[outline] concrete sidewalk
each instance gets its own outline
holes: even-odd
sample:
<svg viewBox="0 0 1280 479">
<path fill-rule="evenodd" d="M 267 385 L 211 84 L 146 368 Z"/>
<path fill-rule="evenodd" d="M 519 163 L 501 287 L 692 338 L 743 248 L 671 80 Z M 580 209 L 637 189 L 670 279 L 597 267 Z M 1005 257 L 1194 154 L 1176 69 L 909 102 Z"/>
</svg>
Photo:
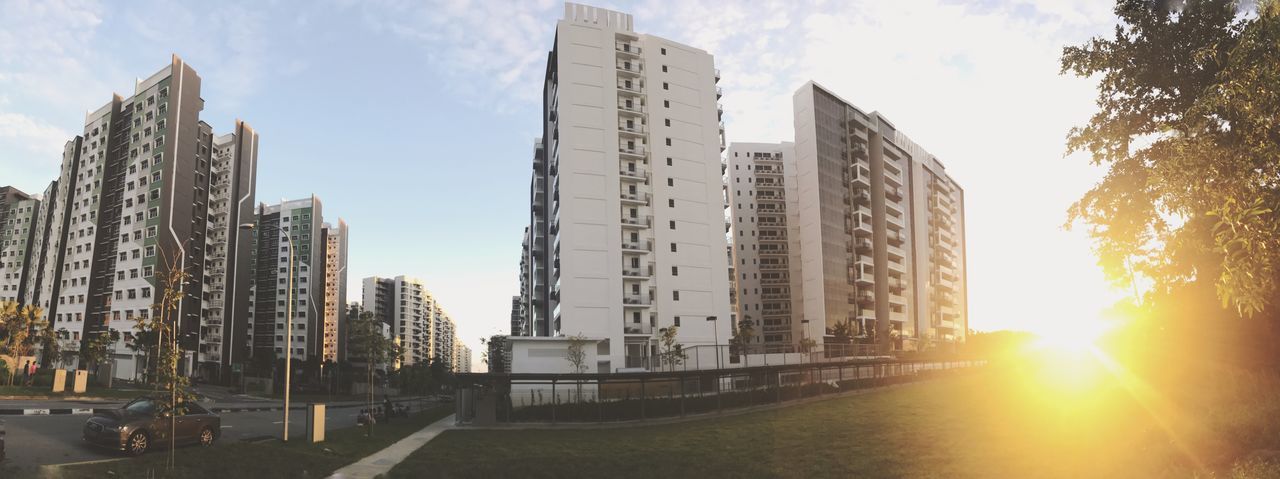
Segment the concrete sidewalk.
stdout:
<svg viewBox="0 0 1280 479">
<path fill-rule="evenodd" d="M 452 414 L 429 425 L 425 428 L 372 455 L 364 458 L 357 462 L 344 467 L 334 472 L 328 479 L 372 479 L 380 475 L 387 474 L 393 467 L 401 462 L 409 455 L 421 448 L 445 430 L 454 428 L 455 416 Z"/>
<path fill-rule="evenodd" d="M 123 405 L 129 401 L 125 399 L 94 401 L 48 399 L 50 400 L 39 400 L 0 401 L 0 415 L 58 415 L 62 414 L 85 415 L 93 414 L 95 409 L 113 409 Z M 267 401 L 239 402 L 221 402 L 199 401 L 200 404 L 216 413 L 279 411 L 283 409 L 283 400 L 269 400 Z M 360 401 L 336 401 L 331 403 L 326 403 L 329 409 L 341 409 L 361 407 L 368 403 Z M 432 402 L 434 397 L 410 397 L 392 399 L 392 403 L 416 403 L 421 401 Z M 293 400 L 289 410 L 305 410 L 307 402 Z M 381 407 L 382 401 L 374 402 L 374 407 Z"/>
</svg>

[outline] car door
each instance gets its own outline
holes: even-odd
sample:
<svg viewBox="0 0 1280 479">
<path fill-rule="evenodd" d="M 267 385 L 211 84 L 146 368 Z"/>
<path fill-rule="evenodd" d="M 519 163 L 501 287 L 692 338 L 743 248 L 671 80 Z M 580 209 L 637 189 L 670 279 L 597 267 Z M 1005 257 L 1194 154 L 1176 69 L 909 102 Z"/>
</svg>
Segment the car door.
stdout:
<svg viewBox="0 0 1280 479">
<path fill-rule="evenodd" d="M 179 405 L 175 419 L 176 423 L 175 426 L 176 442 L 184 444 L 192 443 L 198 441 L 199 433 L 202 423 L 200 419 L 202 416 L 202 411 L 198 406 L 190 405 Z"/>
</svg>

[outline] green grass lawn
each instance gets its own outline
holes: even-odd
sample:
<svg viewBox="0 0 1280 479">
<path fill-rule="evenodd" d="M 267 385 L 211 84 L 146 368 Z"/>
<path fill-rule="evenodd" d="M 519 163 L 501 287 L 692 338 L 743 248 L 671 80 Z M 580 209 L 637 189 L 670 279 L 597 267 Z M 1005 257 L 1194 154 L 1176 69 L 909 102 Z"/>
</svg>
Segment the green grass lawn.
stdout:
<svg viewBox="0 0 1280 479">
<path fill-rule="evenodd" d="M 1274 435 L 1280 383 L 1273 379 L 1244 381 L 1253 386 L 1200 394 L 1172 406 L 1166 401 L 1156 401 L 1118 380 L 1079 377 L 1070 371 L 993 369 L 975 374 L 944 378 L 769 411 L 673 424 L 617 429 L 448 431 L 396 467 L 390 474 L 393 478 L 442 477 L 1132 477 L 1186 477 L 1190 476 L 1267 477 L 1280 471 L 1276 464 L 1252 462 L 1249 451 L 1280 446 L 1280 435 Z M 1260 384 L 1274 395 L 1264 396 L 1246 390 Z M 1202 405 L 1197 400 L 1235 405 L 1214 407 Z M 1232 474 L 1233 463 L 1243 473 Z"/>
<path fill-rule="evenodd" d="M 276 441 L 226 444 L 210 448 L 189 447 L 179 448 L 176 454 L 176 468 L 171 472 L 166 470 L 168 451 L 155 451 L 139 457 L 116 461 L 63 468 L 61 478 L 145 477 L 168 478 L 322 478 L 327 476 L 337 469 L 376 452 L 442 418 L 452 414 L 454 410 L 452 404 L 436 406 L 405 419 L 398 419 L 386 425 L 376 425 L 373 437 L 367 437 L 365 428 L 359 427 L 328 431 L 325 443 L 309 444 L 296 440 L 287 444 Z"/>
</svg>

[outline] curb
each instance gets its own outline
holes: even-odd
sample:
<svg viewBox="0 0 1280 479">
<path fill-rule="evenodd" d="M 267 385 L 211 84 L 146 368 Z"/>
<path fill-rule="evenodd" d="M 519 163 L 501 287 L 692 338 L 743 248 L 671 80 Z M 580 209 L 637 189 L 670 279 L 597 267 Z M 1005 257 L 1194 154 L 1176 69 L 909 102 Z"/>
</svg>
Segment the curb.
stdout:
<svg viewBox="0 0 1280 479">
<path fill-rule="evenodd" d="M 0 408 L 0 416 L 37 416 L 60 415 L 91 415 L 98 411 L 110 410 L 115 408 L 4 408 Z M 261 412 L 284 411 L 283 406 L 276 407 L 212 407 L 208 410 L 217 413 Z M 366 406 L 362 403 L 360 404 L 330 405 L 327 409 L 341 409 Z M 291 406 L 289 410 L 305 410 L 307 406 Z M 418 402 L 420 400 L 398 400 L 394 403 Z M 377 402 L 374 406 L 380 406 L 382 402 Z"/>
<path fill-rule="evenodd" d="M 32 409 L 0 409 L 0 415 L 21 415 L 28 416 L 59 415 L 92 415 L 96 410 L 92 408 L 58 408 L 44 409 L 34 408 Z"/>
</svg>

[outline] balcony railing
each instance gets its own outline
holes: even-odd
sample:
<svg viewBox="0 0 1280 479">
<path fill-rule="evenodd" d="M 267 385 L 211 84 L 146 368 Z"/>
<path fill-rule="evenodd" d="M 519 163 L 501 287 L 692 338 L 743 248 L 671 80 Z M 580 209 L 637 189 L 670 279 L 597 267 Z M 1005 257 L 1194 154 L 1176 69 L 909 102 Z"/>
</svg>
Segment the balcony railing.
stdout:
<svg viewBox="0 0 1280 479">
<path fill-rule="evenodd" d="M 649 227 L 651 222 L 651 217 L 645 217 L 641 218 L 637 217 L 623 217 L 620 221 L 624 226 L 628 226 Z"/>
<path fill-rule="evenodd" d="M 629 133 L 640 135 L 646 133 L 646 128 L 642 125 L 624 125 L 619 125 L 619 131 Z"/>
<path fill-rule="evenodd" d="M 623 304 L 629 306 L 647 307 L 651 305 L 650 300 L 651 299 L 640 296 L 629 296 L 631 295 L 623 297 Z"/>
<path fill-rule="evenodd" d="M 653 328 L 649 323 L 645 322 L 638 323 L 624 320 L 624 334 L 639 334 L 648 335 L 652 334 Z"/>
<path fill-rule="evenodd" d="M 637 55 L 641 54 L 642 50 L 641 47 L 632 45 L 632 44 L 624 42 L 615 42 L 616 51 L 627 54 Z"/>
<path fill-rule="evenodd" d="M 622 169 L 620 172 L 620 176 L 624 178 L 633 180 L 644 181 L 648 180 L 649 175 L 647 171 L 638 171 L 634 170 Z"/>
<path fill-rule="evenodd" d="M 623 277 L 636 278 L 647 278 L 652 276 L 653 271 L 652 267 L 645 268 L 624 267 L 622 271 Z"/>
<path fill-rule="evenodd" d="M 647 193 L 636 193 L 622 192 L 620 195 L 620 199 L 626 202 L 645 204 L 647 205 L 650 200 L 650 195 Z"/>
<path fill-rule="evenodd" d="M 647 241 L 641 242 L 623 242 L 621 246 L 622 250 L 627 251 L 652 251 L 652 243 Z"/>
<path fill-rule="evenodd" d="M 643 69 L 639 63 L 620 62 L 615 65 L 618 71 L 624 72 L 633 74 L 638 75 L 643 73 Z"/>
<path fill-rule="evenodd" d="M 636 114 L 643 114 L 645 111 L 644 105 L 640 104 L 632 103 L 633 104 L 620 103 L 618 106 L 619 111 L 628 112 Z"/>
<path fill-rule="evenodd" d="M 619 154 L 634 156 L 638 157 L 642 157 L 646 154 L 646 150 L 643 146 L 631 147 L 623 146 L 619 145 Z"/>
</svg>

